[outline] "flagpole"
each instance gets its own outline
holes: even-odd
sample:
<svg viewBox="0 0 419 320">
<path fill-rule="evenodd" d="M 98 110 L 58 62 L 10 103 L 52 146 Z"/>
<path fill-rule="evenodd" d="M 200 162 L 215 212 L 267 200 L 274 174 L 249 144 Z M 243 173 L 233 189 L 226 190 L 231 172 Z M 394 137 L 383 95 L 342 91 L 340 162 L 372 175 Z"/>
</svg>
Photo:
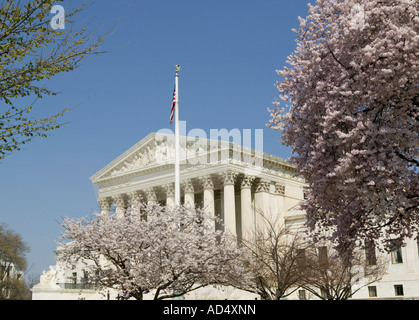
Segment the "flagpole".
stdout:
<svg viewBox="0 0 419 320">
<path fill-rule="evenodd" d="M 175 206 L 180 206 L 180 162 L 179 131 L 179 98 L 178 77 L 178 73 L 180 69 L 180 65 L 176 65 L 175 70 L 176 71 L 175 76 L 175 90 L 176 94 L 175 99 L 176 99 L 175 106 Z"/>
</svg>

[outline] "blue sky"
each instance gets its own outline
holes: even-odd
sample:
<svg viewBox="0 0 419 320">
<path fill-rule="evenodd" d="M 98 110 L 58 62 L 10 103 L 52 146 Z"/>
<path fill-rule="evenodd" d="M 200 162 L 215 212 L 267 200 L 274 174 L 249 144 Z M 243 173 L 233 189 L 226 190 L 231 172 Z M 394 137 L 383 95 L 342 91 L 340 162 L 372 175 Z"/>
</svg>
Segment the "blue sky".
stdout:
<svg viewBox="0 0 419 320">
<path fill-rule="evenodd" d="M 22 150 L 7 157 L 0 163 L 0 222 L 21 235 L 31 248 L 31 252 L 27 255 L 29 267 L 27 274 L 39 275 L 55 262 L 54 250 L 62 229 L 59 223 L 62 217 L 82 217 L 98 209 L 94 187 L 89 179 L 94 174 L 148 134 L 163 128 L 169 128 L 170 105 L 174 86 L 174 66 L 180 63 L 180 120 L 186 121 L 187 129 L 200 128 L 209 134 L 209 129 L 264 129 L 264 151 L 285 158 L 290 156 L 290 150 L 279 143 L 280 133 L 266 127 L 269 117 L 267 110 L 278 95 L 275 83 L 279 78 L 275 71 L 285 66 L 287 56 L 294 52 L 296 35 L 291 29 L 298 27 L 298 16 L 306 17 L 308 0 L 283 1 L 277 0 L 248 1 L 244 0 L 190 0 L 168 1 L 101 0 L 90 5 L 82 14 L 99 33 L 104 33 L 116 23 L 118 28 L 104 41 L 102 48 L 110 53 L 88 57 L 80 68 L 72 72 L 59 75 L 45 84 L 50 88 L 61 91 L 60 95 L 37 101 L 36 107 L 41 114 L 48 115 L 68 107 L 79 106 L 65 116 L 67 126 L 52 133 L 50 137 L 35 139 Z M 75 6 L 82 1 L 71 0 L 68 4 Z"/>
</svg>

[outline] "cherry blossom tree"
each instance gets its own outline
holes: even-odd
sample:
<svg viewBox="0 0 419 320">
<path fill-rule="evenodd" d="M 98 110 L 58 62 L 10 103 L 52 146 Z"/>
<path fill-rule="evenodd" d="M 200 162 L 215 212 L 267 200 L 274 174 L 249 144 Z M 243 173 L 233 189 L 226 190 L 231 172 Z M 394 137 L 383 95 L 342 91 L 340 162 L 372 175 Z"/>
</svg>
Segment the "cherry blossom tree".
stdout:
<svg viewBox="0 0 419 320">
<path fill-rule="evenodd" d="M 173 208 L 152 204 L 146 205 L 140 204 L 128 210 L 124 217 L 106 213 L 94 214 L 92 218 L 64 219 L 62 224 L 65 230 L 57 254 L 57 260 L 74 266 L 83 264 L 89 275 L 88 282 L 98 284 L 105 288 L 114 288 L 127 293 L 133 298 L 142 299 L 145 291 L 154 293 L 154 299 L 158 300 L 180 296 L 210 284 L 226 284 L 232 276 L 241 276 L 243 268 L 237 260 L 240 252 L 235 243 L 230 243 L 220 231 L 215 231 L 213 219 L 202 210 L 182 206 Z"/>
<path fill-rule="evenodd" d="M 287 60 L 288 66 L 277 72 L 283 78 L 277 84 L 281 99 L 275 103 L 268 126 L 282 131 L 283 143 L 292 147 L 294 161 L 300 173 L 308 183 L 307 199 L 302 206 L 307 212 L 308 224 L 312 229 L 333 230 L 332 237 L 342 249 L 355 246 L 360 239 L 367 240 L 411 237 L 418 230 L 419 196 L 419 18 L 419 2 L 415 0 L 318 0 L 315 5 L 308 5 L 309 14 L 305 19 L 299 18 L 300 26 L 298 30 L 297 47 Z"/>
</svg>

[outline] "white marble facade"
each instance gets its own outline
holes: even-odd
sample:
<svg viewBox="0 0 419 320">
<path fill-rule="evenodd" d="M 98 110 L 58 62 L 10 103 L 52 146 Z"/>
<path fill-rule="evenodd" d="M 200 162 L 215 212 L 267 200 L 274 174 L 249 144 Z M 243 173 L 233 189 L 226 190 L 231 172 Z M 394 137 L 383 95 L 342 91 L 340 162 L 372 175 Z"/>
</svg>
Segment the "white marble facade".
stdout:
<svg viewBox="0 0 419 320">
<path fill-rule="evenodd" d="M 295 176 L 296 170 L 287 160 L 229 142 L 190 137 L 180 137 L 180 159 L 181 203 L 200 207 L 221 218 L 224 224 L 215 226 L 239 238 L 257 226 L 257 209 L 283 222 L 304 219 L 304 212 L 298 210 L 298 204 L 303 198 L 304 181 Z M 158 202 L 165 205 L 174 205 L 174 136 L 160 133 L 151 133 L 90 178 L 98 188 L 98 203 L 101 211 L 122 215 L 129 206 L 140 198 L 147 202 Z M 60 266 L 55 266 L 41 276 L 41 283 L 33 288 L 33 299 L 74 299 L 82 297 L 89 299 L 102 299 L 106 298 L 93 290 L 77 288 L 77 284 L 82 282 L 83 270 L 60 270 L 61 277 L 55 275 Z M 203 290 L 187 298 L 196 299 L 196 295 L 216 297 L 224 299 L 227 292 L 229 297 L 253 299 L 257 296 L 225 288 L 221 291 L 210 288 L 211 291 Z"/>
<path fill-rule="evenodd" d="M 254 228 L 257 224 L 257 209 L 280 220 L 302 217 L 304 213 L 296 208 L 303 197 L 304 181 L 295 176 L 296 170 L 289 162 L 281 158 L 239 146 L 234 143 L 186 137 L 182 137 L 180 141 L 181 157 L 180 169 L 181 185 L 181 203 L 201 207 L 222 219 L 225 231 L 240 238 L 247 229 Z M 145 202 L 158 202 L 165 205 L 174 205 L 174 155 L 173 136 L 156 133 L 152 133 L 90 178 L 98 187 L 98 201 L 102 212 L 114 211 L 119 215 L 123 215 L 126 209 L 140 197 Z"/>
<path fill-rule="evenodd" d="M 303 225 L 306 214 L 297 207 L 304 198 L 304 181 L 296 176 L 296 168 L 286 160 L 230 142 L 190 137 L 180 137 L 180 157 L 181 203 L 201 207 L 222 219 L 224 226 L 218 225 L 216 227 L 240 238 L 258 226 L 258 210 L 281 224 L 290 224 Z M 129 206 L 141 197 L 143 201 L 174 205 L 174 136 L 157 133 L 151 133 L 90 178 L 98 188 L 98 201 L 101 211 L 123 215 Z M 419 242 L 411 238 L 401 250 L 403 260 L 395 263 L 388 254 L 388 272 L 380 282 L 370 285 L 375 287 L 376 297 L 371 297 L 371 291 L 367 286 L 353 297 L 359 299 L 376 299 L 419 298 Z M 59 267 L 53 267 L 41 277 L 41 283 L 33 288 L 33 299 L 106 299 L 106 295 L 102 295 L 94 290 L 73 288 L 74 285 L 81 282 L 84 270 L 59 270 Z M 225 299 L 227 292 L 230 299 L 253 299 L 257 296 L 225 288 L 221 291 L 210 288 L 208 292 L 203 290 L 193 295 L 188 295 L 186 299 L 214 298 Z M 300 299 L 299 294 L 297 290 L 291 299 Z M 398 295 L 401 285 L 403 296 Z M 312 299 L 307 292 L 306 299 Z"/>
</svg>

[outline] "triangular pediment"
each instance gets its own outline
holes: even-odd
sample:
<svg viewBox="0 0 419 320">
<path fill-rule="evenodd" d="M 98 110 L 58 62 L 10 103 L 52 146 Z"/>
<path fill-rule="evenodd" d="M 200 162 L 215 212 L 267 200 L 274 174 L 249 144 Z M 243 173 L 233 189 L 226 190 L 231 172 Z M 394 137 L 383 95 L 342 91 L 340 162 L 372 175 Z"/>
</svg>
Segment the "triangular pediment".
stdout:
<svg viewBox="0 0 419 320">
<path fill-rule="evenodd" d="M 151 133 L 106 166 L 89 179 L 94 183 L 134 173 L 146 172 L 150 170 L 158 170 L 164 167 L 173 166 L 175 161 L 175 138 L 173 134 L 159 133 Z M 213 163 L 222 163 L 226 161 L 235 161 L 255 165 L 261 167 L 284 167 L 291 169 L 289 162 L 283 159 L 247 148 L 227 141 L 222 141 L 202 138 L 181 136 L 179 141 L 180 163 L 182 165 L 192 166 Z"/>
<path fill-rule="evenodd" d="M 174 162 L 174 137 L 169 135 L 156 133 L 151 133 L 110 163 L 90 178 L 94 182 L 101 180 L 115 177 L 145 169 L 153 166 L 166 165 Z"/>
</svg>

